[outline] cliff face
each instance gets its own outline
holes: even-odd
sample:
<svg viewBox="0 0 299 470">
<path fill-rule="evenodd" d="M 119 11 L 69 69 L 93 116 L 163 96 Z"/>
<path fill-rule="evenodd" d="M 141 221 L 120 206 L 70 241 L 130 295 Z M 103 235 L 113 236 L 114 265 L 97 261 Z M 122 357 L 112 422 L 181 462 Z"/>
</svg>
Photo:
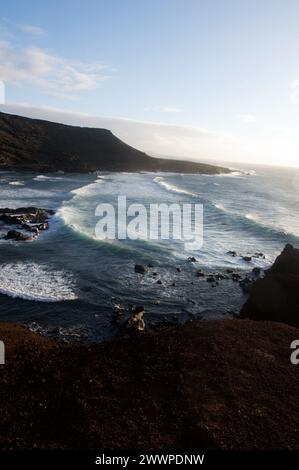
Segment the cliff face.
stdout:
<svg viewBox="0 0 299 470">
<path fill-rule="evenodd" d="M 106 171 L 166 171 L 192 173 L 216 174 L 222 172 L 228 172 L 228 169 L 202 164 L 181 161 L 160 159 L 151 157 L 126 144 L 116 137 L 108 130 L 70 126 L 56 123 L 0 113 L 0 168 L 11 170 L 26 170 L 44 172 L 63 170 L 68 172 L 86 172 L 99 170 Z"/>
<path fill-rule="evenodd" d="M 298 313 L 299 303 L 299 250 L 290 245 L 286 245 L 282 253 L 278 256 L 273 265 L 266 273 L 265 277 L 256 281 L 252 286 L 250 290 L 248 299 L 241 311 L 241 317 L 250 318 L 256 320 L 269 320 L 282 322 L 299 327 L 299 317 Z"/>
</svg>

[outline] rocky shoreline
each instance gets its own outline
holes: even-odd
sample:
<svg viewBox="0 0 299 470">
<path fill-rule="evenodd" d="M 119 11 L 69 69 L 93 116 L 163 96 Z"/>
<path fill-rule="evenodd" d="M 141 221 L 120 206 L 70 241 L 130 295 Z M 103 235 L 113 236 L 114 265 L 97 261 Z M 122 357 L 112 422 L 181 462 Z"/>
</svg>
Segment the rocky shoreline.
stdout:
<svg viewBox="0 0 299 470">
<path fill-rule="evenodd" d="M 299 449 L 298 431 L 299 425 L 299 377 L 297 367 L 290 362 L 290 343 L 299 338 L 299 329 L 284 323 L 290 323 L 290 313 L 281 302 L 279 322 L 276 313 L 276 302 L 271 302 L 276 293 L 266 284 L 274 279 L 283 286 L 283 299 L 293 299 L 293 324 L 297 319 L 298 304 L 294 291 L 298 292 L 298 250 L 288 245 L 264 278 L 255 281 L 249 291 L 249 299 L 242 312 L 243 317 L 254 317 L 259 320 L 243 319 L 187 322 L 184 326 L 166 326 L 155 329 L 144 329 L 143 309 L 135 311 L 130 323 L 121 338 L 96 345 L 68 344 L 32 333 L 25 328 L 14 324 L 0 324 L 0 338 L 6 346 L 6 364 L 1 366 L 0 398 L 4 404 L 1 419 L 0 448 L 4 450 L 29 449 L 190 449 L 194 448 L 215 449 Z M 264 288 L 263 308 L 257 303 L 256 285 L 260 295 Z M 258 304 L 259 310 L 252 309 Z"/>
<path fill-rule="evenodd" d="M 0 208 L 0 221 L 6 226 L 14 226 L 14 229 L 9 229 L 3 238 L 7 240 L 24 241 L 31 241 L 38 237 L 41 232 L 49 229 L 49 218 L 55 214 L 55 211 L 48 209 L 33 207 L 22 207 L 14 209 L 6 208 Z"/>
</svg>

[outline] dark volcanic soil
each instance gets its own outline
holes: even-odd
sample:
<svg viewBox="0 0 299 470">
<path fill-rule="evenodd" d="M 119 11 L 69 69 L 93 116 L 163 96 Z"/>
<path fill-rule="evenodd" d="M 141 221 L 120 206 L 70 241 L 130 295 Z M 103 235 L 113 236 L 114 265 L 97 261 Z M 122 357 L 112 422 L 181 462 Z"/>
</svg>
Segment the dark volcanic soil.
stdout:
<svg viewBox="0 0 299 470">
<path fill-rule="evenodd" d="M 255 322 L 250 320 L 194 321 L 181 327 L 166 327 L 158 331 L 148 332 L 93 346 L 69 345 L 36 335 L 22 327 L 9 324 L 0 324 L 0 338 L 6 344 L 6 365 L 1 366 L 0 387 L 1 415 L 0 449 L 39 448 L 173 449 L 210 448 L 233 449 L 298 449 L 299 409 L 299 368 L 290 363 L 290 343 L 299 337 L 299 329 L 272 322 Z"/>
</svg>

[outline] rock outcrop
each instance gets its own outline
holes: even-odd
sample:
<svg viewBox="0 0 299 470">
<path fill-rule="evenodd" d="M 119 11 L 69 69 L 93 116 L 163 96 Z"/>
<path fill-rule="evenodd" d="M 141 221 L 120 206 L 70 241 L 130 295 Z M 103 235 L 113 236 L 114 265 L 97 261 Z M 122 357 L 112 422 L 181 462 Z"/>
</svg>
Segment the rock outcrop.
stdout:
<svg viewBox="0 0 299 470">
<path fill-rule="evenodd" d="M 256 280 L 250 288 L 248 299 L 241 311 L 241 317 L 251 318 L 257 320 L 269 320 L 282 322 L 299 327 L 299 250 L 290 245 L 286 245 L 282 253 L 278 256 L 273 265 L 266 273 L 264 277 Z"/>
<path fill-rule="evenodd" d="M 55 211 L 36 207 L 22 207 L 16 209 L 4 208 L 0 208 L 0 222 L 1 222 L 8 226 L 15 225 L 20 230 L 9 230 L 4 238 L 8 240 L 25 241 L 33 240 L 34 238 L 38 237 L 40 231 L 49 230 L 49 222 L 48 220 L 50 216 L 54 215 Z"/>
</svg>

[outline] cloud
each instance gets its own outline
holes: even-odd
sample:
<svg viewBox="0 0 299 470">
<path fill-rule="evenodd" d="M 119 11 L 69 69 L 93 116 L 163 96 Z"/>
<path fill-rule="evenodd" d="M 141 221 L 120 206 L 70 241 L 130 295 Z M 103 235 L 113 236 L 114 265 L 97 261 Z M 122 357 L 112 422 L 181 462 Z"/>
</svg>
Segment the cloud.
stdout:
<svg viewBox="0 0 299 470">
<path fill-rule="evenodd" d="M 103 72 L 108 68 L 101 64 L 93 63 L 88 63 L 66 59 L 50 53 L 40 48 L 33 47 L 22 49 L 15 48 L 9 41 L 0 41 L 0 80 L 10 83 L 17 84 L 29 84 L 39 89 L 48 94 L 65 97 L 78 92 L 97 89 L 100 82 L 108 78 L 109 76 Z"/>
<path fill-rule="evenodd" d="M 271 165 L 294 166 L 298 167 L 299 141 L 299 133 L 297 129 L 287 129 L 269 128 L 249 138 L 239 135 L 232 135 L 224 132 L 186 125 L 172 125 L 161 122 L 155 122 L 136 120 L 117 117 L 107 117 L 95 116 L 79 112 L 69 112 L 51 107 L 38 108 L 26 103 L 8 103 L 0 105 L 0 111 L 39 119 L 43 119 L 70 125 L 109 129 L 118 137 L 134 147 L 153 155 L 198 161 L 217 162 L 231 162 L 226 165 L 237 167 L 238 162 L 262 163 Z"/>
<path fill-rule="evenodd" d="M 39 36 L 42 35 L 46 34 L 45 33 L 44 29 L 38 26 L 34 26 L 29 24 L 20 24 L 19 27 L 20 30 L 26 33 Z"/>
<path fill-rule="evenodd" d="M 290 85 L 291 93 L 291 97 L 290 95 L 291 101 L 295 105 L 299 103 L 299 80 L 295 79 L 297 80 L 293 80 Z"/>
<path fill-rule="evenodd" d="M 176 107 L 170 106 L 146 106 L 144 109 L 144 111 L 148 112 L 171 113 L 181 113 L 182 111 L 181 109 Z"/>
<path fill-rule="evenodd" d="M 233 150 L 236 145 L 236 141 L 234 137 L 226 133 L 214 131 L 197 127 L 178 125 L 172 125 L 164 123 L 128 119 L 117 117 L 103 117 L 90 115 L 85 113 L 73 112 L 67 112 L 51 107 L 45 107 L 39 108 L 28 105 L 30 104 L 10 103 L 1 106 L 1 111 L 21 115 L 38 119 L 43 119 L 70 125 L 83 126 L 95 128 L 105 128 L 111 130 L 115 135 L 129 144 L 139 149 L 149 153 L 180 158 L 188 158 L 196 161 L 200 160 L 221 159 L 228 157 L 232 160 Z"/>
<path fill-rule="evenodd" d="M 238 114 L 237 117 L 239 120 L 246 124 L 255 123 L 256 121 L 256 116 L 252 114 Z"/>
<path fill-rule="evenodd" d="M 182 112 L 182 110 L 176 107 L 165 106 L 161 106 L 163 107 L 160 107 L 160 109 L 162 112 L 169 113 L 178 113 Z"/>
</svg>

